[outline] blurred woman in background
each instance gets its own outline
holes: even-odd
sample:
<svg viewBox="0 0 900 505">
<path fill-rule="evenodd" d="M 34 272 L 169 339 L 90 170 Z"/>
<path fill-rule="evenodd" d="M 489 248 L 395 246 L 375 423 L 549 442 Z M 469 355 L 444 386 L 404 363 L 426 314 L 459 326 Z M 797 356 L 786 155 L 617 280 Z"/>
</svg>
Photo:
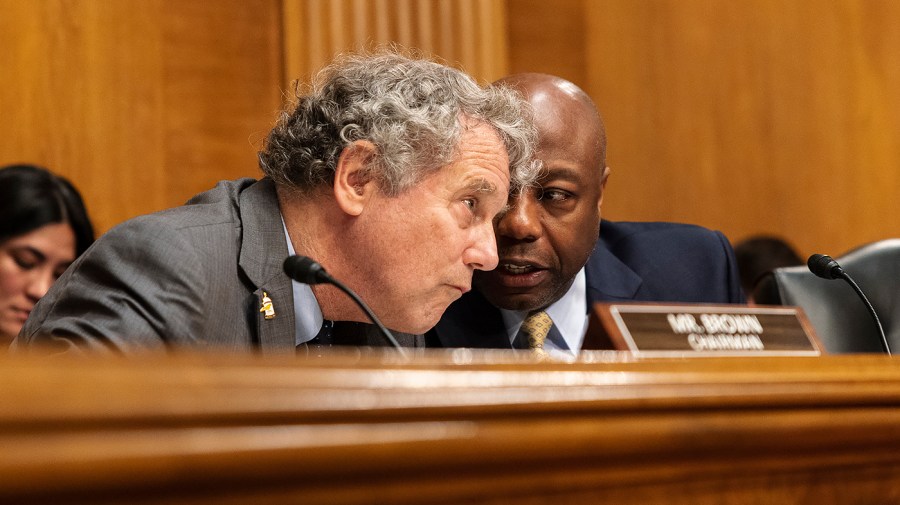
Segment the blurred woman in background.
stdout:
<svg viewBox="0 0 900 505">
<path fill-rule="evenodd" d="M 94 241 L 94 232 L 81 197 L 69 181 L 42 168 L 29 165 L 12 165 L 0 168 L 0 349 L 5 348 L 17 335 L 34 306 L 61 274 Z"/>
</svg>

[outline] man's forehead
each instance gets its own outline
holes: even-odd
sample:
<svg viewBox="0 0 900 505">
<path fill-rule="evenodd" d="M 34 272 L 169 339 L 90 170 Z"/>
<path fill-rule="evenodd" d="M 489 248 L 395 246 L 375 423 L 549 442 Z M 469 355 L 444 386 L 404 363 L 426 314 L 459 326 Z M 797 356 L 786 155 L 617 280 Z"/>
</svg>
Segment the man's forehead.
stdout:
<svg viewBox="0 0 900 505">
<path fill-rule="evenodd" d="M 466 171 L 473 172 L 468 175 L 465 185 L 482 185 L 496 192 L 496 185 L 487 179 L 481 170 L 486 170 L 498 176 L 501 180 L 508 182 L 510 177 L 508 152 L 500 137 L 491 125 L 483 122 L 463 132 L 463 136 L 460 141 L 458 156 L 454 164 L 459 167 L 465 167 Z"/>
<path fill-rule="evenodd" d="M 482 120 L 476 119 L 468 119 L 463 124 L 462 132 L 460 138 L 460 147 L 465 148 L 474 144 L 475 146 L 488 145 L 501 147 L 505 154 L 506 148 L 497 130 L 490 124 Z"/>
</svg>

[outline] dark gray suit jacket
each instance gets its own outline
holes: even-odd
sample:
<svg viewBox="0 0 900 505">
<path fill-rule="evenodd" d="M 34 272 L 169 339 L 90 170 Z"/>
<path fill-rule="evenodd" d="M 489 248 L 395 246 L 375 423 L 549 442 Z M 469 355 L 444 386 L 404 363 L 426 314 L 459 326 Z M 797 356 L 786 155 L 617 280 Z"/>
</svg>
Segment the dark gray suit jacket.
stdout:
<svg viewBox="0 0 900 505">
<path fill-rule="evenodd" d="M 271 179 L 222 181 L 216 187 L 191 199 L 186 205 L 127 221 L 106 233 L 68 269 L 36 307 L 12 348 L 18 350 L 36 344 L 50 344 L 61 351 L 77 349 L 125 352 L 164 348 L 190 347 L 215 348 L 230 351 L 258 348 L 264 353 L 295 352 L 295 321 L 291 280 L 283 273 L 282 264 L 288 252 L 275 189 Z M 276 317 L 266 320 L 260 310 L 264 291 L 272 301 Z M 370 345 L 382 345 L 379 336 L 372 336 Z"/>
</svg>

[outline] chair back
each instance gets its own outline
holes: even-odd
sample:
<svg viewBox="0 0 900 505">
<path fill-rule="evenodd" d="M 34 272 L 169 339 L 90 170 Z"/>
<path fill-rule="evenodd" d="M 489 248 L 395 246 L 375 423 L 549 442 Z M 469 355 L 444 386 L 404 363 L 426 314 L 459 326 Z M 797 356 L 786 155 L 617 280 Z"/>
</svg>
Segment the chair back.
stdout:
<svg viewBox="0 0 900 505">
<path fill-rule="evenodd" d="M 848 283 L 841 279 L 829 280 L 817 277 L 804 266 L 779 268 L 761 278 L 754 290 L 754 298 L 758 304 L 799 306 L 803 308 L 828 353 L 856 353 L 883 352 L 880 335 L 874 321 L 862 301 Z M 900 354 L 900 239 L 889 239 L 865 245 L 851 251 L 836 259 L 843 269 L 857 284 L 870 301 L 878 315 L 893 353 Z"/>
</svg>

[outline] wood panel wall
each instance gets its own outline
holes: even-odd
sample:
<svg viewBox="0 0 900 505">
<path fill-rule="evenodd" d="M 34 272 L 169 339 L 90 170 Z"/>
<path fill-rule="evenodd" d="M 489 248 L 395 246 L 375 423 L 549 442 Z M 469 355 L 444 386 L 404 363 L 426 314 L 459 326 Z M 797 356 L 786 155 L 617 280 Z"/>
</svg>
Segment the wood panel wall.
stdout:
<svg viewBox="0 0 900 505">
<path fill-rule="evenodd" d="M 338 53 L 349 50 L 371 49 L 392 44 L 415 49 L 426 55 L 439 57 L 448 64 L 462 68 L 481 81 L 491 82 L 507 73 L 506 3 L 502 0 L 284 0 L 284 12 L 285 68 L 288 82 L 297 78 L 306 83 L 316 71 L 325 65 Z"/>
<path fill-rule="evenodd" d="M 792 238 L 801 253 L 838 253 L 865 242 L 897 235 L 900 146 L 900 30 L 900 4 L 886 0 L 782 1 L 662 0 L 223 0 L 218 2 L 157 0 L 0 0 L 0 68 L 5 78 L 0 94 L 0 163 L 27 161 L 45 164 L 72 178 L 82 188 L 100 232 L 134 215 L 176 205 L 220 179 L 257 175 L 255 153 L 293 79 L 304 81 L 337 51 L 394 42 L 435 54 L 488 82 L 510 71 L 544 71 L 567 77 L 590 93 L 604 113 L 609 129 L 611 176 L 604 216 L 615 219 L 686 221 L 723 230 L 733 241 L 764 231 Z"/>
<path fill-rule="evenodd" d="M 900 3 L 877 0 L 793 1 L 657 0 L 649 1 L 599 0 L 544 3 L 536 0 L 510 1 L 511 71 L 543 71 L 567 76 L 591 94 L 604 113 L 610 138 L 609 162 L 613 170 L 605 203 L 605 216 L 614 219 L 687 221 L 723 230 L 734 242 L 755 233 L 776 233 L 791 239 L 803 255 L 818 252 L 837 254 L 862 243 L 897 236 L 900 211 L 900 58 Z M 536 19 L 549 19 L 555 12 L 560 18 L 536 27 Z"/>
<path fill-rule="evenodd" d="M 177 0 L 41 0 L 30 2 L 0 0 L 0 72 L 3 76 L 0 97 L 0 163 L 27 162 L 42 164 L 70 178 L 82 191 L 95 226 L 101 232 L 130 217 L 177 205 L 220 179 L 258 175 L 254 144 L 266 134 L 280 104 L 281 61 L 280 6 L 277 0 Z"/>
</svg>

